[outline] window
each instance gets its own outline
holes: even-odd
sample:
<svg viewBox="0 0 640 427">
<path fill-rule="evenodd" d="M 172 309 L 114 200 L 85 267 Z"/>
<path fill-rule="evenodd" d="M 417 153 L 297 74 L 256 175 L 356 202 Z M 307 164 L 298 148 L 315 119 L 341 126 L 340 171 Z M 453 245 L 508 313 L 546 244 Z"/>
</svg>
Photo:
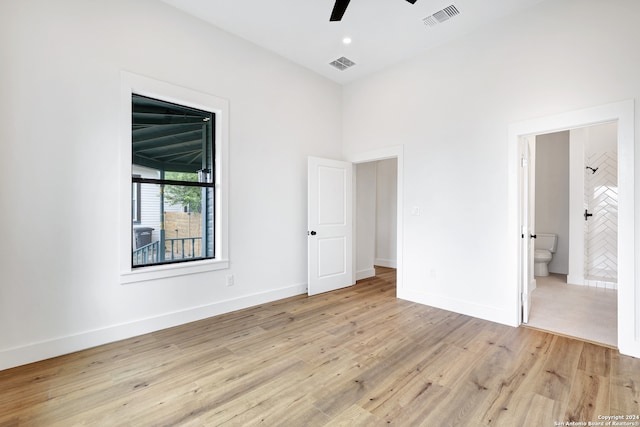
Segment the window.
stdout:
<svg viewBox="0 0 640 427">
<path fill-rule="evenodd" d="M 123 71 L 121 91 L 120 195 L 119 234 L 120 283 L 125 284 L 207 272 L 229 268 L 228 235 L 228 206 L 229 172 L 228 163 L 229 125 L 229 101 L 203 92 Z"/>
<path fill-rule="evenodd" d="M 215 156 L 213 142 L 215 118 L 214 113 L 140 95 L 132 94 L 132 187 L 137 194 L 132 194 L 132 200 L 145 207 L 145 216 L 138 216 L 140 209 L 132 205 L 133 214 L 131 219 L 133 240 L 132 257 L 132 268 L 153 265 L 214 258 L 214 213 L 215 173 L 213 160 Z"/>
</svg>

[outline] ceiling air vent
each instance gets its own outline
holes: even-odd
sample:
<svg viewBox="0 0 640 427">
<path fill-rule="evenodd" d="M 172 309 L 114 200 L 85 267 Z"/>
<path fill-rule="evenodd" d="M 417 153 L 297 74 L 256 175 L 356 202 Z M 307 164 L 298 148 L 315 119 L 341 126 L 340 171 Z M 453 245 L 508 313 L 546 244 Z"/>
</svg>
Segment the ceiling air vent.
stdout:
<svg viewBox="0 0 640 427">
<path fill-rule="evenodd" d="M 343 71 L 357 64 L 345 57 L 341 57 L 331 62 L 330 65 L 341 71 Z"/>
<path fill-rule="evenodd" d="M 423 23 L 428 26 L 432 27 L 440 23 L 443 23 L 451 18 L 460 14 L 460 12 L 456 6 L 452 4 L 453 5 L 448 6 L 443 9 L 438 11 L 427 17 L 423 18 Z"/>
</svg>

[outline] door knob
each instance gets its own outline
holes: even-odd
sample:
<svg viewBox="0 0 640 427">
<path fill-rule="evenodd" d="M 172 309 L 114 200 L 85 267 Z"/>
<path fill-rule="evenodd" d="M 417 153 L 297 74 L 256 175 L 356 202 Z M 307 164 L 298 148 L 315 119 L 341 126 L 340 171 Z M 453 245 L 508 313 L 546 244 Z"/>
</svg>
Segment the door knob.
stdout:
<svg viewBox="0 0 640 427">
<path fill-rule="evenodd" d="M 313 236 L 315 236 L 317 234 L 316 231 L 311 231 L 307 234 L 309 234 Z"/>
<path fill-rule="evenodd" d="M 592 217 L 593 215 L 592 213 L 588 213 L 588 211 L 589 210 L 585 209 L 584 214 L 585 221 L 589 220 L 588 219 L 588 217 Z"/>
<path fill-rule="evenodd" d="M 536 239 L 537 237 L 537 235 L 535 234 L 530 234 L 530 238 Z"/>
</svg>

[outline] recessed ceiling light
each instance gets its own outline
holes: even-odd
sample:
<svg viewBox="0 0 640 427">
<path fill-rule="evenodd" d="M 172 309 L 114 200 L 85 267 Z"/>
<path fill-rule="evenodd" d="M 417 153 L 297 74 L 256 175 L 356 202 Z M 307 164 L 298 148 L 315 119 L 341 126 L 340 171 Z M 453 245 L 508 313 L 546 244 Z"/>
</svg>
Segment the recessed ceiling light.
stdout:
<svg viewBox="0 0 640 427">
<path fill-rule="evenodd" d="M 347 45 L 351 43 L 352 41 L 353 40 L 349 37 L 344 37 L 342 41 L 343 43 L 343 44 Z"/>
</svg>

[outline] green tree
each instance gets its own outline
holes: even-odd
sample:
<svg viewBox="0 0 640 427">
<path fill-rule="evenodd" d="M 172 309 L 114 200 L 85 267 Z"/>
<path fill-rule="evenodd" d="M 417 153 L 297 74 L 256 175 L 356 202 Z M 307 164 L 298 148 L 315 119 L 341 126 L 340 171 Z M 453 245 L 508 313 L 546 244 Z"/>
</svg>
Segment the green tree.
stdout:
<svg viewBox="0 0 640 427">
<path fill-rule="evenodd" d="M 202 192 L 201 188 L 175 185 L 167 185 L 164 191 L 165 200 L 171 204 L 186 207 L 192 212 L 201 212 L 201 202 Z M 166 172 L 165 179 L 171 180 L 197 182 L 197 174 L 192 173 L 174 172 Z"/>
</svg>

